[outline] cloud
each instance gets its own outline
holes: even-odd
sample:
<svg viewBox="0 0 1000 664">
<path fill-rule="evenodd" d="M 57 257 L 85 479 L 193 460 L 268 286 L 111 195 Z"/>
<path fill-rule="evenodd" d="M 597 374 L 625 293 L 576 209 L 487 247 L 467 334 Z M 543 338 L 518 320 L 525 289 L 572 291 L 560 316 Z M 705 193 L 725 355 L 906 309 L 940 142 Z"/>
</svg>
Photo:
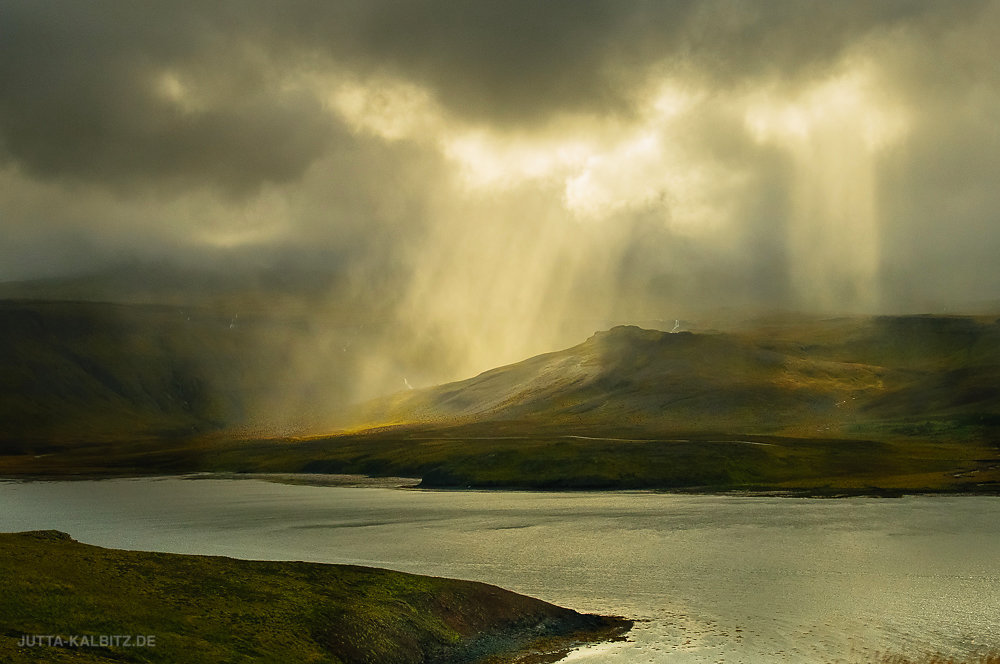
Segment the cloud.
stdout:
<svg viewBox="0 0 1000 664">
<path fill-rule="evenodd" d="M 252 192 L 264 183 L 296 180 L 327 148 L 335 133 L 335 126 L 312 91 L 286 86 L 276 68 L 283 65 L 253 41 L 257 27 L 241 33 L 239 20 L 230 28 L 222 23 L 227 17 L 187 7 L 153 3 L 142 7 L 100 2 L 85 5 L 70 2 L 46 4 L 6 3 L 4 34 L 0 44 L 0 83 L 5 91 L 0 106 L 0 128 L 7 157 L 27 172 L 42 179 L 64 178 L 115 187 L 169 186 L 191 188 L 207 184 L 237 195 Z"/>
<path fill-rule="evenodd" d="M 931 0 L 899 0 L 878 3 L 775 0 L 766 3 L 678 0 L 657 3 L 608 0 L 560 0 L 542 3 L 525 0 L 456 4 L 423 0 L 409 3 L 369 2 L 319 18 L 302 4 L 300 22 L 316 21 L 317 30 L 340 28 L 324 45 L 335 58 L 348 58 L 355 66 L 389 71 L 431 88 L 447 109 L 468 118 L 509 125 L 542 123 L 561 113 L 613 113 L 627 111 L 634 101 L 633 94 L 653 77 L 692 77 L 712 85 L 743 87 L 777 79 L 791 85 L 810 80 L 836 64 L 846 51 L 869 39 L 901 30 L 942 30 L 975 16 L 984 2 L 942 3 Z"/>
<path fill-rule="evenodd" d="M 1000 192 L 991 184 L 1000 170 L 1000 133 L 994 120 L 1000 113 L 1000 74 L 989 51 L 1000 34 L 1000 3 L 993 3 L 968 25 L 939 31 L 931 49 L 915 40 L 900 39 L 887 43 L 879 58 L 894 82 L 900 103 L 913 110 L 912 125 L 907 138 L 888 155 L 881 171 L 886 299 L 898 306 L 931 310 L 960 309 L 959 300 L 995 308 L 1000 300 L 1000 274 L 991 266 L 1000 249 L 1000 226 L 996 210 L 1000 209 Z"/>
<path fill-rule="evenodd" d="M 1000 34 L 1000 2 L 772 0 L 768 2 L 575 0 L 494 2 L 250 0 L 238 3 L 166 2 L 0 2 L 0 218 L 6 237 L 0 249 L 0 279 L 77 272 L 131 260 L 161 261 L 216 270 L 307 268 L 331 274 L 330 302 L 378 302 L 380 321 L 397 331 L 361 370 L 373 383 L 400 384 L 402 369 L 415 386 L 424 376 L 468 373 L 574 341 L 604 323 L 686 316 L 720 307 L 855 311 L 935 309 L 1000 298 L 998 199 L 1000 80 L 993 53 Z"/>
<path fill-rule="evenodd" d="M 255 191 L 262 183 L 294 181 L 336 141 L 336 119 L 324 112 L 321 92 L 302 84 L 297 75 L 310 71 L 351 72 L 365 78 L 384 73 L 425 88 L 446 112 L 470 122 L 510 127 L 549 124 L 563 114 L 627 114 L 636 111 L 636 94 L 654 77 L 697 78 L 703 85 L 752 86 L 774 79 L 793 85 L 833 65 L 844 52 L 876 34 L 908 29 L 942 29 L 968 17 L 980 3 L 899 2 L 839 3 L 778 1 L 753 5 L 719 1 L 646 3 L 603 0 L 448 3 L 441 2 L 281 3 L 258 0 L 239 4 L 154 2 L 132 5 L 110 2 L 4 3 L 4 37 L 0 44 L 0 130 L 8 157 L 39 177 L 66 177 L 123 186 L 154 182 L 210 183 L 238 195 Z"/>
</svg>

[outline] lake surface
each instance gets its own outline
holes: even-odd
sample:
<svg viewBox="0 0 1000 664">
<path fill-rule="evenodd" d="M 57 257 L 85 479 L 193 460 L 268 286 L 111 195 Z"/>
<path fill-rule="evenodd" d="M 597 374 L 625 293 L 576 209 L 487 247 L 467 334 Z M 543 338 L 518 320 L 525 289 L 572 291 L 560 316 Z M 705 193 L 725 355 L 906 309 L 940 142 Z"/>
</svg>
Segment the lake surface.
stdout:
<svg viewBox="0 0 1000 664">
<path fill-rule="evenodd" d="M 441 492 L 372 488 L 292 486 L 260 481 L 164 478 L 156 479 L 62 482 L 0 483 L 0 531 L 59 528 L 82 542 L 117 548 L 220 555 L 252 559 L 282 559 L 361 564 L 427 574 L 485 581 L 582 611 L 619 614 L 639 620 L 628 642 L 585 648 L 571 654 L 567 661 L 636 663 L 741 662 L 873 662 L 881 654 L 943 654 L 965 656 L 1000 649 L 1000 498 L 964 496 L 829 500 L 635 493 Z"/>
</svg>

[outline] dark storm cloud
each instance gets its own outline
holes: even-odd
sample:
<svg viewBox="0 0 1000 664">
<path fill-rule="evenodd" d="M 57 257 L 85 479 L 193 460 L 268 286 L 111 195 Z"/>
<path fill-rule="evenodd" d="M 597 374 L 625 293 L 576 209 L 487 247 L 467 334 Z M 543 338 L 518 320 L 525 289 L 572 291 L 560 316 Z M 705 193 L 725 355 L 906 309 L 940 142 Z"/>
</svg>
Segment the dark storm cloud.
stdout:
<svg viewBox="0 0 1000 664">
<path fill-rule="evenodd" d="M 293 181 L 338 140 L 335 123 L 312 90 L 287 84 L 303 68 L 344 68 L 360 74 L 387 73 L 425 85 L 449 111 L 468 120 L 504 124 L 543 123 L 561 112 L 626 112 L 634 91 L 653 71 L 695 77 L 737 87 L 775 77 L 789 84 L 835 61 L 845 50 L 871 34 L 902 29 L 939 30 L 976 12 L 981 2 L 946 3 L 929 1 L 839 2 L 784 0 L 756 3 L 720 1 L 626 2 L 615 0 L 444 2 L 439 1 L 255 2 L 3 2 L 0 11 L 0 140 L 7 157 L 40 178 L 68 177 L 120 186 L 148 182 L 209 183 L 238 194 L 252 191 L 262 183 Z M 171 75 L 196 101 L 186 109 L 164 89 Z"/>
<path fill-rule="evenodd" d="M 724 190 L 738 218 L 724 242 L 709 234 L 695 240 L 659 226 L 677 210 L 632 206 L 603 220 L 619 227 L 601 247 L 622 258 L 606 274 L 610 291 L 627 288 L 648 303 L 709 299 L 788 305 L 790 300 L 788 232 L 795 163 L 781 146 L 757 144 L 747 129 L 742 94 L 770 89 L 780 101 L 836 74 L 847 58 L 861 54 L 873 62 L 887 98 L 906 109 L 909 134 L 879 164 L 883 272 L 889 296 L 902 301 L 916 290 L 955 292 L 974 284 L 983 297 L 1000 289 L 995 280 L 975 278 L 1000 248 L 995 212 L 1000 75 L 994 61 L 998 13 L 987 0 L 842 0 L 690 0 L 316 1 L 298 0 L 94 2 L 0 0 L 0 164 L 38 187 L 31 208 L 9 195 L 3 223 L 16 229 L 5 237 L 40 250 L 48 243 L 51 262 L 75 266 L 104 253 L 188 252 L 181 235 L 220 237 L 249 213 L 238 207 L 272 188 L 288 201 L 281 238 L 259 240 L 252 249 L 262 256 L 299 256 L 303 248 L 369 266 L 417 263 L 427 224 L 465 224 L 466 219 L 431 222 L 435 215 L 459 214 L 436 200 L 454 195 L 455 167 L 432 141 L 388 141 L 353 128 L 328 105 L 326 82 L 396 80 L 416 84 L 441 108 L 445 127 L 482 127 L 498 136 L 543 134 L 570 114 L 627 124 L 641 121 L 645 86 L 665 79 L 704 95 L 670 139 L 722 174 L 736 174 L 747 181 L 738 191 Z M 555 185 L 545 205 L 571 218 Z M 214 210 L 206 201 L 219 192 L 234 207 Z M 136 201 L 134 208 L 113 210 L 115 196 Z M 526 214 L 514 201 L 503 224 Z M 87 243 L 86 257 L 66 248 Z"/>
<path fill-rule="evenodd" d="M 287 299 L 289 308 L 327 311 L 285 345 L 301 344 L 285 386 L 305 375 L 335 375 L 358 396 L 466 375 L 579 341 L 601 324 L 694 317 L 714 308 L 803 308 L 811 311 L 932 310 L 1000 296 L 1000 195 L 995 184 L 1000 168 L 1000 74 L 995 55 L 1000 32 L 1000 0 L 335 0 L 89 0 L 0 0 L 0 281 L 86 273 L 107 286 L 99 297 L 226 293 L 225 305 Z M 866 128 L 897 124 L 877 148 L 865 143 Z"/>
<path fill-rule="evenodd" d="M 734 2 L 730 0 L 677 0 L 657 2 L 609 0 L 513 0 L 457 3 L 432 0 L 408 2 L 364 2 L 317 19 L 314 5 L 299 2 L 299 35 L 308 34 L 335 56 L 352 58 L 359 66 L 390 69 L 430 86 L 453 112 L 482 120 L 517 123 L 543 120 L 556 111 L 621 111 L 628 106 L 634 86 L 641 85 L 650 73 L 696 76 L 718 84 L 743 86 L 774 77 L 790 84 L 835 62 L 846 50 L 872 35 L 905 28 L 940 30 L 975 13 L 983 2 L 944 3 L 933 0 L 890 0 L 882 2 L 827 2 L 820 0 L 771 0 L 767 2 Z M 326 41 L 306 25 L 337 35 Z"/>
<path fill-rule="evenodd" d="M 317 99 L 303 90 L 285 90 L 276 84 L 275 62 L 259 39 L 259 27 L 241 23 L 237 10 L 204 12 L 178 4 L 99 2 L 13 3 L 3 4 L 0 43 L 0 130 L 7 155 L 30 173 L 43 178 L 68 177 L 120 186 L 155 181 L 191 186 L 203 181 L 236 193 L 252 190 L 264 181 L 280 182 L 295 179 L 323 152 L 332 135 L 332 125 Z M 177 76 L 197 99 L 190 109 L 169 98 L 169 76 Z"/>
</svg>

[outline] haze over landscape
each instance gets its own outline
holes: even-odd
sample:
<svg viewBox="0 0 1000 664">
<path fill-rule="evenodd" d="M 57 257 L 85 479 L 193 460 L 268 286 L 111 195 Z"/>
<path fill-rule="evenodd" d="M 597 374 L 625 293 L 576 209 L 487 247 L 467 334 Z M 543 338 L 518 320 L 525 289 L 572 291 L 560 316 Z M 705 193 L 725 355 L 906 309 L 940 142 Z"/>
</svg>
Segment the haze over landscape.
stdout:
<svg viewBox="0 0 1000 664">
<path fill-rule="evenodd" d="M 823 314 L 972 312 L 993 309 L 1000 299 L 998 199 L 1000 83 L 993 46 L 1000 31 L 1000 2 L 571 2 L 439 3 L 415 2 L 88 3 L 4 2 L 0 59 L 0 208 L 4 233 L 0 256 L 5 295 L 213 305 L 228 325 L 262 310 L 296 313 L 303 321 L 289 339 L 288 373 L 338 375 L 330 400 L 343 401 L 457 379 L 578 342 L 617 322 L 669 329 L 676 320 L 781 310 Z"/>
<path fill-rule="evenodd" d="M 242 0 L 238 2 L 0 0 L 0 532 L 0 658 L 4 661 L 311 661 L 344 664 L 575 662 L 863 662 L 867 664 L 997 664 L 1000 660 L 1000 534 L 1000 186 L 1000 0 L 549 0 Z"/>
</svg>

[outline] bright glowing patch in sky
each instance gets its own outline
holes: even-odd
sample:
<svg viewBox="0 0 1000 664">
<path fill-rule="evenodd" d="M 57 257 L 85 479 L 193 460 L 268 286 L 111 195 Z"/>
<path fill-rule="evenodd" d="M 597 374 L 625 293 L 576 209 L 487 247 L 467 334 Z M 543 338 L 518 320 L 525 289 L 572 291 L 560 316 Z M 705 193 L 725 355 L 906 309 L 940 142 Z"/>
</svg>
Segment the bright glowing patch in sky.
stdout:
<svg viewBox="0 0 1000 664">
<path fill-rule="evenodd" d="M 630 126 L 604 119 L 572 118 L 556 127 L 513 135 L 484 127 L 467 126 L 448 116 L 426 91 L 412 84 L 388 80 L 352 81 L 329 83 L 328 106 L 357 131 L 374 134 L 387 140 L 414 140 L 434 145 L 455 167 L 456 173 L 470 196 L 506 190 L 531 182 L 545 181 L 563 191 L 563 206 L 574 218 L 590 220 L 604 218 L 627 210 L 669 204 L 670 224 L 689 230 L 711 226 L 711 206 L 706 204 L 707 180 L 716 176 L 671 146 L 672 123 L 692 107 L 698 97 L 666 81 L 653 86 L 640 102 L 638 120 Z"/>
<path fill-rule="evenodd" d="M 745 117 L 747 126 L 758 141 L 807 141 L 814 132 L 833 125 L 862 138 L 867 148 L 874 150 L 887 146 L 899 138 L 907 129 L 906 117 L 900 109 L 892 108 L 886 100 L 879 98 L 877 83 L 867 69 L 859 68 L 817 84 L 793 99 L 772 99 L 763 94 L 751 100 Z"/>
<path fill-rule="evenodd" d="M 201 106 L 189 86 L 185 84 L 177 73 L 173 71 L 165 71 L 153 80 L 153 89 L 160 98 L 172 104 L 186 113 L 197 111 Z"/>
<path fill-rule="evenodd" d="M 591 220 L 605 218 L 629 211 L 654 210 L 673 231 L 687 236 L 713 232 L 729 216 L 723 192 L 734 184 L 734 174 L 726 172 L 708 160 L 693 154 L 684 147 L 682 122 L 698 100 L 698 95 L 686 92 L 667 83 L 660 86 L 648 97 L 639 122 L 602 149 L 591 154 L 579 170 L 566 179 L 564 197 L 565 206 L 579 218 Z"/>
<path fill-rule="evenodd" d="M 656 131 L 643 131 L 599 154 L 594 154 L 587 159 L 579 172 L 566 180 L 565 188 L 565 203 L 570 210 L 585 218 L 603 217 L 638 205 L 648 205 L 660 197 L 663 173 L 659 167 L 662 153 L 661 138 Z"/>
<path fill-rule="evenodd" d="M 571 140 L 554 140 L 543 137 L 527 140 L 509 139 L 501 136 L 495 137 L 484 132 L 469 132 L 445 139 L 444 151 L 459 167 L 466 183 L 473 188 L 505 188 L 527 181 L 547 178 L 573 171 L 588 159 L 595 149 L 583 141 Z"/>
<path fill-rule="evenodd" d="M 377 79 L 364 82 L 349 79 L 332 83 L 316 82 L 331 90 L 326 99 L 328 106 L 345 120 L 356 131 L 372 134 L 387 140 L 414 139 L 433 137 L 441 131 L 444 123 L 441 111 L 427 91 L 416 85 L 389 79 Z"/>
</svg>

